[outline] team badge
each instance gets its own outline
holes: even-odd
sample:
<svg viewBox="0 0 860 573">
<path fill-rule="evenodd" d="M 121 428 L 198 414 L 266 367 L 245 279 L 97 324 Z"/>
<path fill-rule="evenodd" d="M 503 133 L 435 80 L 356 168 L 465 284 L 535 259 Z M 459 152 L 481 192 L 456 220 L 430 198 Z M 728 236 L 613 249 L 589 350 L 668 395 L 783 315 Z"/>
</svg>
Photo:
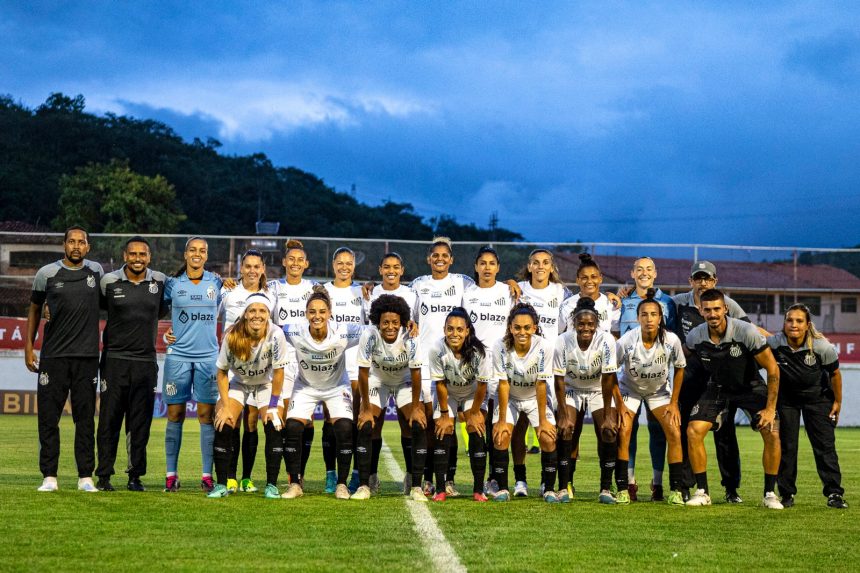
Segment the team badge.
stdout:
<svg viewBox="0 0 860 573">
<path fill-rule="evenodd" d="M 97 376 L 93 378 L 93 385 L 96 386 L 99 384 L 99 380 L 98 376 Z"/>
<path fill-rule="evenodd" d="M 739 345 L 733 344 L 730 348 L 729 353 L 731 357 L 736 358 L 740 357 L 742 355 L 742 351 Z"/>
<path fill-rule="evenodd" d="M 39 385 L 44 386 L 48 385 L 49 381 L 49 376 L 47 372 L 41 372 L 39 376 Z"/>
<path fill-rule="evenodd" d="M 215 287 L 209 286 L 206 293 L 208 299 L 211 300 L 216 300 L 217 296 L 217 294 L 214 288 Z"/>
<path fill-rule="evenodd" d="M 177 387 L 175 383 L 173 382 L 169 382 L 165 384 L 165 394 L 169 396 L 175 396 L 177 393 Z"/>
<path fill-rule="evenodd" d="M 691 411 L 691 416 L 697 414 L 699 411 L 699 405 L 697 404 L 695 405 L 694 405 Z"/>
<path fill-rule="evenodd" d="M 103 377 L 100 382 L 100 391 L 101 393 L 105 393 L 107 389 L 107 380 Z"/>
<path fill-rule="evenodd" d="M 87 284 L 88 287 L 93 288 L 96 286 L 95 283 L 95 278 L 91 275 L 89 275 L 86 280 Z"/>
<path fill-rule="evenodd" d="M 158 284 L 152 281 L 149 285 L 148 289 L 151 294 L 158 294 Z"/>
<path fill-rule="evenodd" d="M 804 358 L 804 363 L 808 366 L 814 366 L 816 362 L 814 354 L 811 352 L 807 352 Z"/>
</svg>

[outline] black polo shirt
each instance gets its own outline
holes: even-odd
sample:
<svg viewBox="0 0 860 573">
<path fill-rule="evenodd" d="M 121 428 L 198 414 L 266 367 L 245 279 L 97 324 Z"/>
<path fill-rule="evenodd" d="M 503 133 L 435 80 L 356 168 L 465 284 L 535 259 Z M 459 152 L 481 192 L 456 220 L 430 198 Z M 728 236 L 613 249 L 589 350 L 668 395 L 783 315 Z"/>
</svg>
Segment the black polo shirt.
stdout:
<svg viewBox="0 0 860 573">
<path fill-rule="evenodd" d="M 139 361 L 156 361 L 156 354 L 155 348 L 159 317 L 166 313 L 166 307 L 164 300 L 165 274 L 147 269 L 144 279 L 137 283 L 128 280 L 124 266 L 118 270 L 105 275 L 100 284 L 104 305 L 107 310 L 108 316 L 103 338 L 104 349 L 107 357 Z"/>
<path fill-rule="evenodd" d="M 707 322 L 692 329 L 687 335 L 686 346 L 695 353 L 710 376 L 710 382 L 720 386 L 730 393 L 744 392 L 754 383 L 760 381 L 757 364 L 754 357 L 768 348 L 766 339 L 751 323 L 726 316 L 727 329 L 719 343 L 715 345 L 709 338 Z"/>
</svg>

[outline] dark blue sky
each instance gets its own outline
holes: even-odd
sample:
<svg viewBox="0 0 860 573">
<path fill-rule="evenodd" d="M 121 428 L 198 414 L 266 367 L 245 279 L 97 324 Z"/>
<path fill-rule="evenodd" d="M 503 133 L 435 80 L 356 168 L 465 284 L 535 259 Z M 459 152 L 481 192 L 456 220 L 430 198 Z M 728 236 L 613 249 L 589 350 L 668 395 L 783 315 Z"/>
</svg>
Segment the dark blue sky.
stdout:
<svg viewBox="0 0 860 573">
<path fill-rule="evenodd" d="M 387 199 L 412 203 L 423 216 L 449 214 L 485 226 L 495 210 L 502 224 L 535 241 L 695 242 L 776 245 L 847 246 L 860 243 L 860 11 L 856 3 L 693 2 L 689 3 L 457 3 L 333 2 L 244 5 L 232 2 L 80 2 L 58 8 L 55 2 L 0 2 L 0 90 L 35 106 L 53 91 L 85 95 L 90 112 L 110 111 L 164 120 L 186 138 L 215 136 L 229 153 L 265 152 L 276 164 L 306 169 L 344 192 L 355 182 L 359 199 L 372 205 Z"/>
</svg>

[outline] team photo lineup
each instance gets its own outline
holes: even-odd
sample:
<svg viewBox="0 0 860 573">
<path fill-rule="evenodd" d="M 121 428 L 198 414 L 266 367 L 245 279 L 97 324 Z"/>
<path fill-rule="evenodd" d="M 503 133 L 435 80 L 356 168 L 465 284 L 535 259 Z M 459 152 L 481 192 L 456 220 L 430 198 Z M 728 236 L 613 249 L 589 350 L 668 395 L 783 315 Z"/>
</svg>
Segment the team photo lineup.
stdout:
<svg viewBox="0 0 860 573">
<path fill-rule="evenodd" d="M 122 268 L 106 274 L 98 262 L 87 259 L 91 240 L 85 229 L 71 226 L 64 234 L 64 258 L 40 268 L 33 282 L 25 343 L 25 363 L 37 380 L 40 492 L 58 491 L 59 425 L 67 399 L 71 400 L 79 491 L 112 492 L 118 449 L 128 451 L 127 490 L 146 492 L 142 477 L 153 473 L 147 453 L 157 389 L 167 407 L 164 493 L 197 486 L 197 478 L 179 477 L 181 445 L 190 400 L 196 403 L 202 471 L 198 484 L 208 499 L 255 493 L 271 500 L 330 494 L 340 500 L 368 500 L 378 493 L 382 432 L 390 400 L 395 404 L 405 470 L 401 493 L 417 503 L 468 496 L 468 480 L 456 481 L 460 441 L 466 446 L 474 502 L 503 502 L 530 496 L 551 504 L 570 503 L 576 494 L 580 436 L 589 416 L 596 436 L 600 494 L 590 501 L 613 506 L 648 500 L 675 506 L 710 506 L 714 497 L 730 504 L 744 503 L 739 491 L 741 471 L 735 419 L 739 409 L 762 438 L 763 488 L 753 496 L 764 508 L 781 510 L 795 505 L 801 415 L 808 435 L 827 508 L 847 509 L 834 437 L 842 401 L 842 381 L 836 349 L 815 327 L 809 307 L 788 305 L 781 330 L 770 333 L 752 324 L 742 308 L 719 289 L 717 267 L 707 260 L 690 261 L 689 291 L 671 296 L 660 290 L 654 259 L 636 258 L 630 271 L 633 287 L 603 291 L 599 259 L 580 253 L 574 293 L 561 280 L 550 249 L 535 248 L 525 261 L 502 261 L 492 245 L 457 255 L 475 262 L 473 276 L 449 272 L 456 250 L 450 238 L 437 237 L 427 244 L 427 273 L 405 285 L 403 257 L 391 251 L 378 261 L 379 280 L 361 284 L 354 280 L 356 254 L 346 245 L 335 250 L 330 261 L 334 279 L 321 285 L 303 276 L 310 263 L 302 242 L 291 238 L 282 244 L 283 278 L 267 277 L 264 253 L 253 249 L 242 253 L 237 277 L 222 277 L 206 269 L 209 245 L 203 237 L 188 238 L 180 269 L 151 269 L 151 242 L 139 235 L 124 241 Z M 325 490 L 305 489 L 305 473 L 316 431 L 321 430 Z M 652 471 L 635 471 L 640 414 L 644 409 Z M 156 346 L 159 318 L 171 320 L 160 390 Z M 721 493 L 708 480 L 706 441 L 714 440 Z M 253 473 L 262 425 L 266 483 Z M 526 459 L 531 447 L 540 458 L 540 476 L 527 476 Z M 42 347 L 37 355 L 34 342 L 44 320 Z M 514 276 L 500 276 L 500 267 L 522 269 Z M 285 488 L 277 485 L 283 468 L 289 481 Z M 323 421 L 315 429 L 315 414 L 321 405 Z M 104 312 L 107 320 L 101 340 L 99 322 Z"/>
</svg>

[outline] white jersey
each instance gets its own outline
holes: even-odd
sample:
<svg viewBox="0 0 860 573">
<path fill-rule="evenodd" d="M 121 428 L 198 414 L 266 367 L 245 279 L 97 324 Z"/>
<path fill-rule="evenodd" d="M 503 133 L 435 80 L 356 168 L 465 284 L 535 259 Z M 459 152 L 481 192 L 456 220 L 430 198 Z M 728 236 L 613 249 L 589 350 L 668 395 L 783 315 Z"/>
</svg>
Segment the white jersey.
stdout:
<svg viewBox="0 0 860 573">
<path fill-rule="evenodd" d="M 337 287 L 331 281 L 323 285 L 328 292 L 331 300 L 332 307 L 331 312 L 333 320 L 338 323 L 366 324 L 361 286 L 354 284 L 348 287 Z"/>
<path fill-rule="evenodd" d="M 338 324 L 331 320 L 328 325 L 328 334 L 325 340 L 317 343 L 310 334 L 308 323 L 288 325 L 283 328 L 286 339 L 295 349 L 298 365 L 296 380 L 297 385 L 305 384 L 316 389 L 329 389 L 342 385 L 349 385 L 349 380 L 346 374 L 345 353 L 346 349 L 357 345 L 364 326 L 354 324 Z"/>
<path fill-rule="evenodd" d="M 618 339 L 616 346 L 617 362 L 622 371 L 619 382 L 620 386 L 644 396 L 655 393 L 663 384 L 671 386 L 670 373 L 670 366 L 676 369 L 687 367 L 680 339 L 672 331 L 664 331 L 664 344 L 656 341 L 649 350 L 644 347 L 641 337 L 641 328 L 637 327 L 629 331 Z"/>
<path fill-rule="evenodd" d="M 550 282 L 547 287 L 540 289 L 534 289 L 528 281 L 521 281 L 517 284 L 523 289 L 519 301 L 533 306 L 539 317 L 541 334 L 550 344 L 550 348 L 554 348 L 555 340 L 559 334 L 559 311 L 564 300 L 571 296 L 570 291 L 563 284 Z"/>
<path fill-rule="evenodd" d="M 283 331 L 270 322 L 265 336 L 256 346 L 252 347 L 249 359 L 245 361 L 241 361 L 229 351 L 226 336 L 222 341 L 219 354 L 216 360 L 216 367 L 221 370 L 233 372 L 231 382 L 238 383 L 249 386 L 265 385 L 272 382 L 274 370 L 284 368 L 287 363 L 287 345 Z"/>
<path fill-rule="evenodd" d="M 404 329 L 400 330 L 396 340 L 392 343 L 386 343 L 376 326 L 371 325 L 366 328 L 362 334 L 358 346 L 358 367 L 370 368 L 369 377 L 390 388 L 398 387 L 411 380 L 411 369 L 419 369 L 423 366 L 418 340 L 404 335 Z"/>
<path fill-rule="evenodd" d="M 450 397 L 460 401 L 473 397 L 477 391 L 479 383 L 489 383 L 493 376 L 492 360 L 490 356 L 477 353 L 469 363 L 464 364 L 462 360 L 455 357 L 443 337 L 433 345 L 429 353 L 429 361 L 431 380 L 435 383 L 444 380 Z"/>
<path fill-rule="evenodd" d="M 545 338 L 535 335 L 531 339 L 531 346 L 524 357 L 519 357 L 514 349 L 508 350 L 501 339 L 496 345 L 493 352 L 495 377 L 499 379 L 508 381 L 510 386 L 509 399 L 518 400 L 526 400 L 535 398 L 537 382 L 542 381 L 546 382 L 549 390 L 553 376 L 553 349 Z M 547 398 L 548 405 L 550 400 L 548 393 Z"/>
<path fill-rule="evenodd" d="M 370 312 L 370 308 L 373 302 L 383 294 L 388 294 L 398 296 L 405 300 L 410 310 L 410 317 L 415 321 L 414 312 L 416 300 L 416 293 L 409 287 L 401 284 L 396 290 L 385 290 L 380 283 L 374 287 L 371 293 L 369 301 L 364 301 L 365 305 L 365 316 L 369 318 Z"/>
<path fill-rule="evenodd" d="M 508 315 L 513 304 L 509 286 L 503 283 L 496 282 L 491 288 L 481 288 L 476 283 L 466 288 L 463 298 L 463 306 L 467 311 L 474 325 L 476 335 L 490 351 L 498 340 L 502 339 L 505 335 Z"/>
<path fill-rule="evenodd" d="M 566 387 L 592 391 L 601 389 L 601 378 L 603 374 L 609 374 L 617 372 L 616 350 L 614 337 L 607 331 L 597 330 L 586 350 L 580 349 L 576 331 L 572 330 L 564 333 L 556 340 L 553 371 L 556 376 L 564 376 Z"/>
<path fill-rule="evenodd" d="M 269 289 L 265 291 L 248 291 L 240 282 L 234 289 L 228 290 L 222 287 L 221 292 L 221 300 L 219 308 L 219 315 L 223 322 L 224 330 L 236 323 L 241 317 L 246 306 L 246 301 L 248 297 L 255 292 L 265 295 L 269 302 L 268 305 L 271 312 L 274 307 L 275 299 L 273 292 Z"/>
<path fill-rule="evenodd" d="M 291 324 L 300 324 L 305 322 L 305 313 L 307 301 L 316 283 L 307 279 L 303 279 L 296 285 L 291 285 L 284 278 L 268 282 L 268 288 L 275 298 L 275 308 L 273 314 L 273 321 L 280 326 Z"/>
<path fill-rule="evenodd" d="M 609 299 L 605 294 L 601 293 L 595 302 L 595 310 L 598 316 L 598 329 L 611 333 L 613 324 L 617 325 L 620 318 L 620 309 L 615 309 Z M 574 330 L 573 320 L 571 316 L 581 295 L 576 294 L 564 300 L 561 306 L 559 328 L 560 333 Z"/>
<path fill-rule="evenodd" d="M 430 275 L 424 275 L 413 280 L 410 286 L 416 295 L 416 299 L 413 316 L 419 324 L 419 336 L 421 347 L 426 354 L 437 341 L 444 336 L 444 326 L 445 320 L 452 309 L 463 304 L 463 295 L 466 288 L 474 283 L 473 279 L 461 274 L 451 273 L 442 279 L 436 280 Z"/>
</svg>

